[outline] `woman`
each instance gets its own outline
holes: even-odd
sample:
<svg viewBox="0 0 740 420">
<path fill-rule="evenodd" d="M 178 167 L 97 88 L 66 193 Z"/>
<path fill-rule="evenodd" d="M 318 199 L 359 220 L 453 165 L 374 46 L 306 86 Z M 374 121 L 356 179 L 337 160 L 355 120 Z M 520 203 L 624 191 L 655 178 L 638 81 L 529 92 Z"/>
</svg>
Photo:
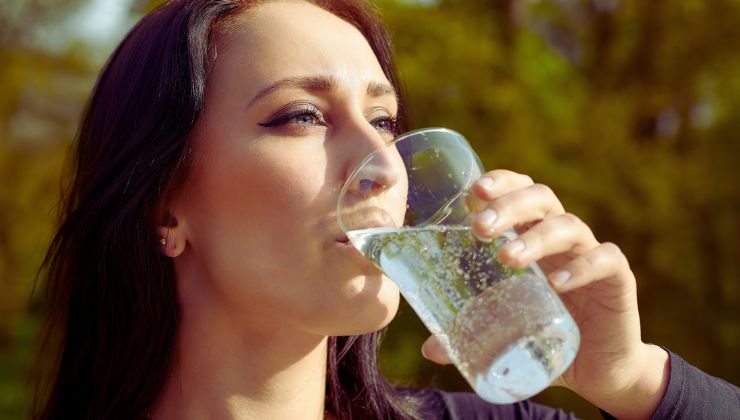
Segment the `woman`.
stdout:
<svg viewBox="0 0 740 420">
<path fill-rule="evenodd" d="M 77 141 L 76 170 L 62 214 L 62 223 L 46 258 L 48 314 L 43 349 L 52 366 L 37 395 L 37 418 L 144 418 L 167 419 L 210 418 L 428 418 L 491 413 L 545 418 L 562 414 L 529 402 L 503 406 L 487 405 L 469 394 L 456 396 L 435 391 L 395 390 L 378 372 L 375 356 L 381 330 L 396 314 L 399 296 L 396 286 L 343 242 L 334 211 L 339 190 L 350 169 L 368 152 L 405 129 L 404 112 L 385 31 L 364 3 L 347 0 L 298 1 L 174 0 L 144 18 L 119 46 L 102 72 L 86 111 Z M 579 323 L 583 338 L 578 358 L 559 381 L 613 416 L 629 418 L 647 417 L 654 413 L 669 386 L 669 371 L 683 361 L 641 341 L 634 277 L 617 246 L 599 243 L 585 224 L 566 212 L 552 192 L 523 175 L 501 170 L 488 173 L 473 188 L 481 209 L 473 226 L 478 235 L 488 239 L 513 226 L 524 234 L 500 254 L 513 267 L 539 261 Z M 449 361 L 432 339 L 423 348 L 428 358 L 443 363 Z"/>
</svg>

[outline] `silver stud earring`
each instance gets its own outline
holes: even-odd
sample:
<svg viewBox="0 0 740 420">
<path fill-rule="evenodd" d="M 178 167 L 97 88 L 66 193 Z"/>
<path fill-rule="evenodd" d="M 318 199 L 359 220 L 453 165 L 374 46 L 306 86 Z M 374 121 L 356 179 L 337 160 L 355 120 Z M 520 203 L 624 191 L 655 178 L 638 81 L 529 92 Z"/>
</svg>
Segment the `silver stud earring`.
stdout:
<svg viewBox="0 0 740 420">
<path fill-rule="evenodd" d="M 160 240 L 160 244 L 163 246 L 165 246 L 167 242 L 168 241 L 164 238 L 161 238 Z"/>
</svg>

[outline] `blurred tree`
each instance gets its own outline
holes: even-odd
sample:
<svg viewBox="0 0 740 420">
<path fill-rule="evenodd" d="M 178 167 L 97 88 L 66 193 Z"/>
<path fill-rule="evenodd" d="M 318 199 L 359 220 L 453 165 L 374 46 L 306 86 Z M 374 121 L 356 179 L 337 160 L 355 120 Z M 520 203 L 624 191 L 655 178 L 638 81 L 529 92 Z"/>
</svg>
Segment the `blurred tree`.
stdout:
<svg viewBox="0 0 740 420">
<path fill-rule="evenodd" d="M 91 51 L 67 22 L 87 3 L 82 0 L 6 0 L 0 10 L 0 116 L 0 418 L 23 417 L 21 401 L 24 388 L 21 380 L 35 330 L 35 323 L 28 319 L 32 286 L 55 220 L 55 212 L 65 154 L 74 134 L 80 111 L 91 88 L 101 62 L 92 59 Z M 16 349 L 19 337 L 23 349 Z"/>
<path fill-rule="evenodd" d="M 380 6 L 393 33 L 415 126 L 448 126 L 466 134 L 488 168 L 501 167 L 523 172 L 554 188 L 568 209 L 583 218 L 601 240 L 620 244 L 638 277 L 644 339 L 668 346 L 707 371 L 736 383 L 740 382 L 740 330 L 738 278 L 740 271 L 740 198 L 737 167 L 740 162 L 739 78 L 740 60 L 735 51 L 740 35 L 740 5 L 734 2 L 604 0 L 542 1 L 441 0 L 437 2 L 383 1 Z M 395 325 L 409 325 L 410 311 L 404 311 L 391 327 L 384 350 L 385 367 L 392 377 L 400 366 L 416 366 L 416 383 L 427 383 L 440 374 L 406 350 L 406 331 L 396 330 Z M 558 406 L 563 396 L 545 393 L 544 401 Z M 443 377 L 442 383 L 454 388 L 461 385 L 453 378 Z M 595 412 L 574 404 L 577 413 L 588 417 Z M 414 377 L 410 371 L 400 370 L 399 378 Z"/>
<path fill-rule="evenodd" d="M 30 288 L 52 225 L 50 215 L 56 196 L 61 163 L 67 145 L 71 139 L 79 110 L 90 87 L 92 68 L 81 59 L 83 53 L 78 45 L 70 44 L 62 51 L 59 37 L 52 40 L 47 35 L 58 32 L 60 18 L 73 13 L 82 1 L 35 1 L 8 1 L 0 12 L 0 89 L 3 93 L 0 100 L 0 177 L 4 181 L 0 187 L 0 315 L 0 351 L 9 346 L 13 322 L 23 313 L 29 300 Z"/>
</svg>

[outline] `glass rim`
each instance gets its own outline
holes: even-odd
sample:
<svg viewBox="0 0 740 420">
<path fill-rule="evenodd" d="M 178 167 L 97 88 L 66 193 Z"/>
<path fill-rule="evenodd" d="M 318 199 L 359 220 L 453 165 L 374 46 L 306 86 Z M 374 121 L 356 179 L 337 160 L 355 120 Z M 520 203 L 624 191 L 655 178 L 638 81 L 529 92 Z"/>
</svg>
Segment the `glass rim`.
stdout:
<svg viewBox="0 0 740 420">
<path fill-rule="evenodd" d="M 429 127 L 425 128 L 421 128 L 402 133 L 391 141 L 374 150 L 364 157 L 344 182 L 339 194 L 337 202 L 337 218 L 339 226 L 343 233 L 348 231 L 342 220 L 341 213 L 341 206 L 345 195 L 349 187 L 351 179 L 358 175 L 367 162 L 371 160 L 377 153 L 402 141 L 410 137 L 423 133 L 443 133 L 452 135 L 462 140 L 465 145 L 469 148 L 474 157 L 476 156 L 470 145 L 462 134 L 454 130 L 442 127 Z"/>
</svg>

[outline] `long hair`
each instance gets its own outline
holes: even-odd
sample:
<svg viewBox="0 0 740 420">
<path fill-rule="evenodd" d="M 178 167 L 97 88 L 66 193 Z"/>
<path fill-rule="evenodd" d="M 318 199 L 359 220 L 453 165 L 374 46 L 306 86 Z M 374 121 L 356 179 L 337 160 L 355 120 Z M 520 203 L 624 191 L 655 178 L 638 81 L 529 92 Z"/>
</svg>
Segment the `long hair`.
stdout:
<svg viewBox="0 0 740 420">
<path fill-rule="evenodd" d="M 222 22 L 258 2 L 245 0 L 171 0 L 139 21 L 113 53 L 103 69 L 86 106 L 74 146 L 73 173 L 60 210 L 60 222 L 42 267 L 46 277 L 44 292 L 46 311 L 40 342 L 32 417 L 42 419 L 71 418 L 79 419 L 143 418 L 152 407 L 172 368 L 179 312 L 173 262 L 159 252 L 153 219 L 159 201 L 182 183 L 191 163 L 192 153 L 188 138 L 203 107 L 214 33 Z M 377 349 L 382 332 L 346 337 L 330 337 L 328 346 L 326 408 L 341 418 L 413 418 L 412 402 L 399 396 L 380 373 L 377 364 Z M 389 38 L 373 7 L 361 0 L 320 0 L 312 2 L 356 26 L 368 41 L 389 81 L 401 92 L 395 72 Z M 403 103 L 397 120 L 401 131 L 406 126 Z"/>
</svg>

